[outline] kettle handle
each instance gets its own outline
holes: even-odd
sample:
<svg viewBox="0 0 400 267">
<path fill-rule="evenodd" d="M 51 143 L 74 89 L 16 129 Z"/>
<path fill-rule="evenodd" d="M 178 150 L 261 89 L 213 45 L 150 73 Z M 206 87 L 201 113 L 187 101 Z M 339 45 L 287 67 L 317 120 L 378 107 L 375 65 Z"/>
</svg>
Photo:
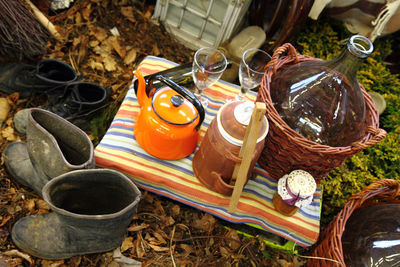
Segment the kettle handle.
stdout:
<svg viewBox="0 0 400 267">
<path fill-rule="evenodd" d="M 203 106 L 199 100 L 194 96 L 194 94 L 189 91 L 176 83 L 170 79 L 160 74 L 159 74 L 152 76 L 149 78 L 148 85 L 152 85 L 152 79 L 155 79 L 159 81 L 164 83 L 172 89 L 183 96 L 185 98 L 191 103 L 192 103 L 197 110 L 199 114 L 200 118 L 199 122 L 196 126 L 195 129 L 198 131 L 205 117 L 205 111 Z M 147 88 L 146 93 L 148 93 L 149 89 L 150 88 Z"/>
</svg>

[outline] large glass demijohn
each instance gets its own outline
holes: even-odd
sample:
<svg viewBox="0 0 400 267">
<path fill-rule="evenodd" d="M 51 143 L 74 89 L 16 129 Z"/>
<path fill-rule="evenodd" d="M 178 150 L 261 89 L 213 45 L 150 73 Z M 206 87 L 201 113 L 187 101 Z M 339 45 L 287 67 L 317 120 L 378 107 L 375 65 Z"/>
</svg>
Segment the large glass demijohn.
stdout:
<svg viewBox="0 0 400 267">
<path fill-rule="evenodd" d="M 361 64 L 373 52 L 373 43 L 367 38 L 360 35 L 354 35 L 349 40 L 343 52 L 336 58 L 330 61 L 318 60 L 303 61 L 282 69 L 273 77 L 270 86 L 270 93 L 274 106 L 281 117 L 290 127 L 309 140 L 325 145 L 336 147 L 347 146 L 363 137 L 366 129 L 366 111 L 363 94 L 357 80 L 357 73 Z"/>
</svg>

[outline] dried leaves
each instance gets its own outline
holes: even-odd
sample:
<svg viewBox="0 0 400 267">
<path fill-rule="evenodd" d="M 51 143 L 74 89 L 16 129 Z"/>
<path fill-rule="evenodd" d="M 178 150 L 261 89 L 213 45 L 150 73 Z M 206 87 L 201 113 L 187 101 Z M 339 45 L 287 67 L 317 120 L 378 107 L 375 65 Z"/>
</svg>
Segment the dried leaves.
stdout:
<svg viewBox="0 0 400 267">
<path fill-rule="evenodd" d="M 136 22 L 134 15 L 133 8 L 132 6 L 124 6 L 123 8 L 122 6 L 120 10 L 122 15 L 127 19 L 133 23 L 137 23 Z"/>
<path fill-rule="evenodd" d="M 7 117 L 10 110 L 10 106 L 7 99 L 5 98 L 0 98 L 0 126 L 1 126 L 3 122 Z"/>
<path fill-rule="evenodd" d="M 32 259 L 28 254 L 24 253 L 21 252 L 15 249 L 13 250 L 7 251 L 3 253 L 3 255 L 11 257 L 16 257 L 25 260 L 31 265 L 32 265 L 34 261 Z M 6 262 L 7 264 L 7 261 Z"/>
<path fill-rule="evenodd" d="M 253 262 L 258 266 L 262 265 L 262 260 L 263 256 L 257 251 L 259 247 L 254 240 L 248 239 L 240 235 L 234 230 L 229 230 L 219 225 L 218 220 L 210 214 L 201 212 L 184 206 L 178 205 L 172 201 L 162 198 L 157 197 L 150 193 L 144 192 L 142 201 L 135 217 L 128 229 L 129 233 L 120 248 L 121 252 L 128 257 L 137 259 L 145 265 L 149 263 L 155 264 L 160 266 L 183 265 L 183 266 L 204 265 L 208 264 L 225 266 L 230 266 L 240 262 Z M 256 257 L 252 258 L 248 255 L 258 255 L 259 259 Z M 250 249 L 252 252 L 248 253 Z"/>
<path fill-rule="evenodd" d="M 202 219 L 198 219 L 193 222 L 193 227 L 207 232 L 211 232 L 214 228 L 216 223 L 216 220 L 212 215 L 206 214 L 205 215 L 200 218 Z"/>
<path fill-rule="evenodd" d="M 59 30 L 66 42 L 50 44 L 48 57 L 60 58 L 70 63 L 77 71 L 88 79 L 110 87 L 122 81 L 130 81 L 132 77 L 132 71 L 145 55 L 162 56 L 178 63 L 189 62 L 193 51 L 174 41 L 158 26 L 152 23 L 150 19 L 153 9 L 149 8 L 142 12 L 138 6 L 134 6 L 131 1 L 107 1 L 87 0 L 86 4 L 66 17 Z"/>
<path fill-rule="evenodd" d="M 14 93 L 10 95 L 9 95 L 4 98 L 0 98 L 1 99 L 5 101 L 1 104 L 8 106 L 1 108 L 0 106 L 0 111 L 4 111 L 5 113 L 3 117 L 4 121 L 1 121 L 0 128 L 0 143 L 4 143 L 18 141 L 20 140 L 20 137 L 15 134 L 13 124 L 13 120 L 10 111 L 14 110 L 18 108 L 19 100 L 18 101 L 19 96 L 18 93 Z"/>
</svg>

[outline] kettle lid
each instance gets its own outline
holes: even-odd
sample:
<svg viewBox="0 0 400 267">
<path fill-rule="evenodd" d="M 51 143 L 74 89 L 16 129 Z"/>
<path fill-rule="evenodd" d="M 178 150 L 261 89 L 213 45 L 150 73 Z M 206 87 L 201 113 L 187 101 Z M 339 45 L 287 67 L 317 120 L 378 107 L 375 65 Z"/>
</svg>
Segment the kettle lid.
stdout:
<svg viewBox="0 0 400 267">
<path fill-rule="evenodd" d="M 243 145 L 243 140 L 253 112 L 255 105 L 253 102 L 247 101 L 232 101 L 234 102 L 229 102 L 222 106 L 217 115 L 217 121 L 218 129 L 222 136 L 229 142 L 234 145 L 241 146 Z M 264 115 L 261 128 L 257 139 L 257 143 L 263 140 L 266 136 L 268 132 L 268 122 Z"/>
<path fill-rule="evenodd" d="M 165 87 L 158 89 L 155 93 L 152 98 L 152 107 L 157 116 L 166 122 L 171 124 L 178 125 L 185 125 L 190 123 L 194 121 L 198 116 L 198 112 L 194 105 L 180 94 L 170 88 L 166 86 Z"/>
</svg>

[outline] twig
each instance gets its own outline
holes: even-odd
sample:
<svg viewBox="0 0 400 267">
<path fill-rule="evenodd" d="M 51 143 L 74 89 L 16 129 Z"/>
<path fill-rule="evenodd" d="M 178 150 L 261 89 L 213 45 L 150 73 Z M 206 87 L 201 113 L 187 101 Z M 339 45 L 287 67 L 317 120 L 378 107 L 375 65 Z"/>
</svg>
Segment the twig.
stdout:
<svg viewBox="0 0 400 267">
<path fill-rule="evenodd" d="M 258 263 L 258 260 L 255 256 L 253 251 L 250 246 L 246 245 L 245 244 L 245 248 L 248 252 L 253 260 L 254 261 Z M 250 243 L 249 241 L 248 245 Z"/>
<path fill-rule="evenodd" d="M 194 246 L 196 250 L 197 253 L 198 248 L 198 244 L 199 246 L 198 241 L 197 243 L 194 239 L 193 241 L 193 237 L 189 227 L 183 224 L 177 224 L 177 226 L 181 226 L 185 228 L 189 233 L 190 238 L 191 242 L 196 246 Z"/>
<path fill-rule="evenodd" d="M 250 240 L 249 242 L 242 246 L 241 247 L 239 251 L 240 254 L 242 254 L 245 248 L 246 249 L 250 244 L 254 243 L 254 239 Z"/>
<path fill-rule="evenodd" d="M 328 258 L 322 257 L 308 256 L 297 254 L 297 256 L 302 258 L 313 259 L 322 260 L 331 261 L 336 263 L 342 266 L 344 265 L 340 262 L 336 260 Z"/>
<path fill-rule="evenodd" d="M 158 216 L 154 214 L 145 212 L 144 212 L 137 214 L 137 216 L 146 215 L 151 216 L 157 219 L 157 220 L 161 220 L 162 219 Z"/>
<path fill-rule="evenodd" d="M 237 242 L 242 243 L 236 239 L 231 238 L 224 236 L 196 236 L 192 237 L 183 239 L 176 240 L 176 239 L 173 241 L 178 242 L 193 241 L 193 239 L 199 239 L 216 238 L 223 239 Z"/>
<path fill-rule="evenodd" d="M 169 247 L 170 249 L 171 259 L 174 267 L 176 267 L 176 264 L 174 259 L 172 246 L 173 238 L 175 233 L 176 225 L 174 225 L 171 235 L 170 241 L 170 245 Z"/>
<path fill-rule="evenodd" d="M 78 67 L 74 58 L 73 58 L 71 53 L 68 53 L 71 66 L 75 69 L 78 75 L 80 75 L 80 73 Z"/>
</svg>

